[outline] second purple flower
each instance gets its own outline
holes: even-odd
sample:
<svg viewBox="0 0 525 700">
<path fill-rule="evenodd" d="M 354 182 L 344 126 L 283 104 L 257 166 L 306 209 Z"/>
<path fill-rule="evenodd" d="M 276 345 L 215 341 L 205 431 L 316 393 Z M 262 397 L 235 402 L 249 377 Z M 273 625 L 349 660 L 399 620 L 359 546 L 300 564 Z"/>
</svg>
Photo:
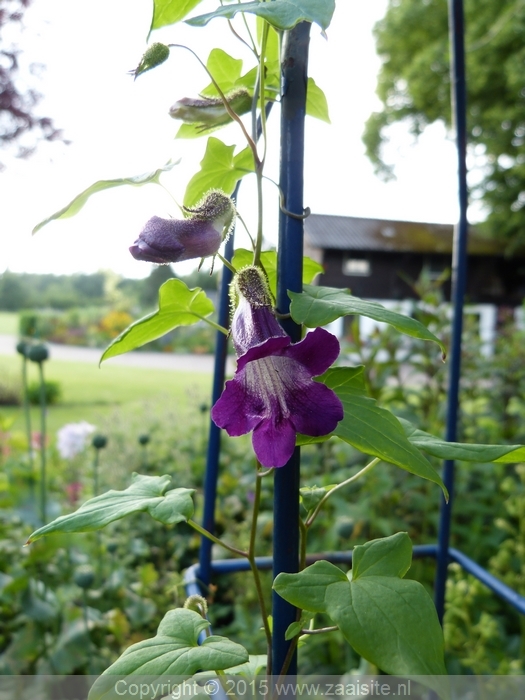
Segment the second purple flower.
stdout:
<svg viewBox="0 0 525 700">
<path fill-rule="evenodd" d="M 322 374 L 333 364 L 339 353 L 339 344 L 335 336 L 321 328 L 317 328 L 298 343 L 292 344 L 272 313 L 270 296 L 261 272 L 256 267 L 248 267 L 238 273 L 234 284 L 239 300 L 232 322 L 232 338 L 238 357 L 237 369 L 234 378 L 227 382 L 223 393 L 212 409 L 212 419 L 231 436 L 239 436 L 253 431 L 252 442 L 257 459 L 265 467 L 282 467 L 288 462 L 295 448 L 296 434 L 301 433 L 310 436 L 321 436 L 332 432 L 343 417 L 343 408 L 340 400 L 331 389 L 312 378 Z"/>
</svg>

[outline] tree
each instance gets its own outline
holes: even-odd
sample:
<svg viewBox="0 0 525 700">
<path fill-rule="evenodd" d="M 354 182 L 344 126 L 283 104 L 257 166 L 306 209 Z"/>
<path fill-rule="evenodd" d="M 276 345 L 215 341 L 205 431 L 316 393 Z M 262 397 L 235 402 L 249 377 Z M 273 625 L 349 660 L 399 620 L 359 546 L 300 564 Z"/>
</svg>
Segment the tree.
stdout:
<svg viewBox="0 0 525 700">
<path fill-rule="evenodd" d="M 489 215 L 482 227 L 489 235 L 507 237 L 510 251 L 525 245 L 525 0 L 465 0 L 466 54 L 468 106 L 467 122 L 470 146 L 475 154 L 483 157 L 483 170 L 481 180 L 472 190 L 473 197 L 480 197 Z M 375 27 L 377 52 L 383 61 L 378 80 L 377 92 L 383 104 L 382 110 L 371 115 L 367 122 L 363 139 L 369 156 L 379 173 L 387 178 L 392 176 L 393 168 L 382 160 L 381 148 L 387 137 L 386 127 L 398 121 L 407 121 L 416 136 L 430 123 L 442 119 L 449 126 L 451 119 L 447 0 L 390 0 L 386 15 Z"/>
<path fill-rule="evenodd" d="M 21 276 L 6 270 L 0 277 L 0 309 L 7 311 L 16 311 L 30 306 L 33 300 L 33 296 L 30 289 L 25 284 Z"/>
<path fill-rule="evenodd" d="M 32 0 L 2 0 L 0 10 L 0 146 L 4 147 L 8 144 L 15 142 L 19 143 L 18 155 L 23 156 L 34 150 L 27 143 L 21 144 L 21 137 L 31 131 L 48 140 L 52 140 L 59 137 L 60 133 L 54 126 L 52 120 L 47 117 L 36 116 L 34 110 L 40 96 L 34 89 L 21 88 L 17 80 L 20 50 L 12 46 L 4 46 L 2 32 L 9 23 L 21 22 L 24 11 L 30 4 Z"/>
</svg>

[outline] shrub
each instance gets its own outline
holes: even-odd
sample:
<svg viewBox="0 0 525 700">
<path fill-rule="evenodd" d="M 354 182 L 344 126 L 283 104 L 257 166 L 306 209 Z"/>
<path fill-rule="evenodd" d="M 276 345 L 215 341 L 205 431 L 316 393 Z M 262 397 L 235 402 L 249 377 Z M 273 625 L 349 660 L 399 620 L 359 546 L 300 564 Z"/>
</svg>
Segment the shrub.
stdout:
<svg viewBox="0 0 525 700">
<path fill-rule="evenodd" d="M 44 383 L 44 388 L 46 404 L 50 405 L 58 403 L 62 395 L 62 389 L 60 384 L 58 381 L 46 380 Z M 41 390 L 39 381 L 33 381 L 28 386 L 28 398 L 30 403 L 37 406 L 40 402 L 40 394 Z"/>
<path fill-rule="evenodd" d="M 5 406 L 19 406 L 22 402 L 22 391 L 20 382 L 9 376 L 4 376 L 0 378 L 0 405 Z"/>
</svg>

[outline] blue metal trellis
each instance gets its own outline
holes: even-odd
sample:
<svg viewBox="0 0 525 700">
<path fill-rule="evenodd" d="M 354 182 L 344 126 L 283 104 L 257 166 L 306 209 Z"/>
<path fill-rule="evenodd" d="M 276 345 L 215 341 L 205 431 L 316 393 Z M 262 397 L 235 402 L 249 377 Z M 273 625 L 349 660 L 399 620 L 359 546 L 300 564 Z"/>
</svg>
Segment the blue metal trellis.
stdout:
<svg viewBox="0 0 525 700">
<path fill-rule="evenodd" d="M 294 212 L 295 216 L 281 211 L 279 241 L 277 309 L 285 315 L 289 308 L 287 290 L 302 291 L 303 204 L 304 120 L 305 113 L 308 49 L 310 24 L 301 23 L 288 33 L 283 56 L 283 93 L 281 103 L 281 156 L 280 185 L 288 212 Z M 461 365 L 461 343 L 464 299 L 467 269 L 468 200 L 466 158 L 466 105 L 463 0 L 449 0 L 449 12 L 453 122 L 455 126 L 458 158 L 458 180 L 459 218 L 454 237 L 452 291 L 453 319 L 447 415 L 446 440 L 456 441 Z M 438 544 L 415 546 L 413 558 L 436 557 L 435 601 L 439 619 L 443 619 L 446 581 L 448 564 L 453 560 L 520 613 L 525 615 L 525 599 L 460 551 L 450 547 L 450 536 L 454 479 L 454 462 L 448 461 L 444 463 L 443 479 L 450 495 L 449 503 L 441 502 Z M 293 572 L 298 570 L 298 543 L 300 454 L 297 448 L 288 465 L 276 471 L 274 494 L 274 557 L 259 557 L 256 561 L 260 569 L 273 569 L 274 576 L 282 571 Z M 199 563 L 189 568 L 184 576 L 188 595 L 201 593 L 199 583 L 209 583 L 210 576 L 249 570 L 249 563 L 244 559 L 211 561 L 211 542 L 203 539 Z M 211 423 L 205 486 L 204 526 L 213 533 L 221 431 Z M 272 672 L 279 675 L 290 648 L 290 643 L 284 640 L 284 631 L 295 618 L 296 610 L 274 593 L 273 601 L 274 637 Z M 226 356 L 226 338 L 219 333 L 215 361 L 213 402 L 219 398 L 224 383 Z M 228 291 L 231 275 L 225 268 L 223 275 L 219 311 L 219 323 L 227 326 L 229 306 Z M 351 564 L 352 552 L 335 552 L 307 556 L 307 564 L 322 558 L 337 563 Z M 281 323 L 294 342 L 300 340 L 300 329 L 289 318 Z M 233 236 L 227 245 L 225 256 L 230 260 L 233 253 Z M 295 655 L 287 671 L 289 675 L 296 673 Z"/>
</svg>

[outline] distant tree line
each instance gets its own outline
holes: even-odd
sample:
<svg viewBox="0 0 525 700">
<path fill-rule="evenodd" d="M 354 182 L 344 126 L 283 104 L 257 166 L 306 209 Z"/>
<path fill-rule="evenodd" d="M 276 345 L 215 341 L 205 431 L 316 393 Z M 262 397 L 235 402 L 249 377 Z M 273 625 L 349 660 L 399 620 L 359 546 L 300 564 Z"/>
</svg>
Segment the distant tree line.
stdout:
<svg viewBox="0 0 525 700">
<path fill-rule="evenodd" d="M 159 287 L 168 279 L 176 276 L 171 266 L 158 266 L 153 269 L 148 277 L 143 279 L 116 278 L 111 272 L 101 272 L 90 274 L 58 275 L 44 274 L 15 273 L 7 270 L 0 277 L 0 311 L 18 311 L 24 309 L 42 309 L 46 308 L 64 310 L 77 307 L 102 306 L 125 301 L 126 307 L 153 307 L 157 303 Z M 196 271 L 182 278 L 190 288 L 197 287 L 208 289 L 217 289 L 217 276 Z"/>
</svg>

